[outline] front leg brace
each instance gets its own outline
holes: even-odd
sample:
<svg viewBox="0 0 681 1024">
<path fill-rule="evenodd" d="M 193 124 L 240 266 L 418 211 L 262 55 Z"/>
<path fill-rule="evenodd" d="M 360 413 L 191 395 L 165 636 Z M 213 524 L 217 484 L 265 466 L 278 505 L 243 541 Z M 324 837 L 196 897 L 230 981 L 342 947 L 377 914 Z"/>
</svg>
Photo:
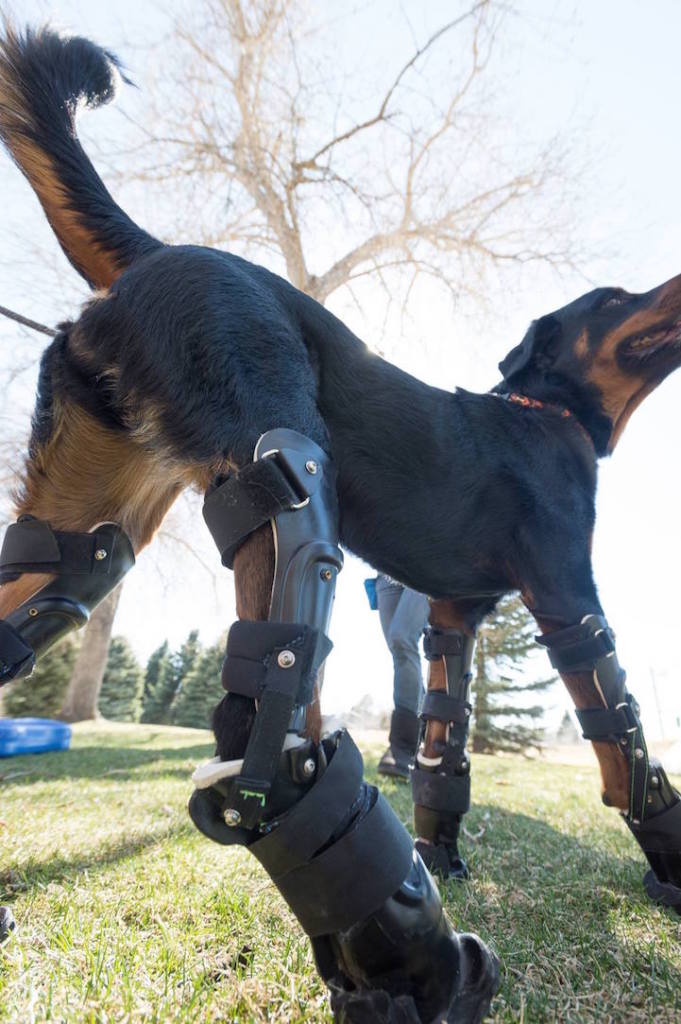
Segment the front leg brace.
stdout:
<svg viewBox="0 0 681 1024">
<path fill-rule="evenodd" d="M 552 665 L 561 673 L 592 672 L 595 686 L 602 696 L 604 705 L 575 711 L 586 740 L 617 744 L 628 761 L 629 779 L 629 808 L 622 816 L 647 858 L 651 868 L 643 880 L 651 898 L 681 911 L 681 797 L 670 783 L 660 762 L 649 756 L 636 701 L 626 688 L 626 677 L 617 660 L 614 634 L 602 616 L 593 614 L 584 617 L 580 623 L 538 638 L 538 642 L 547 648 Z"/>
</svg>

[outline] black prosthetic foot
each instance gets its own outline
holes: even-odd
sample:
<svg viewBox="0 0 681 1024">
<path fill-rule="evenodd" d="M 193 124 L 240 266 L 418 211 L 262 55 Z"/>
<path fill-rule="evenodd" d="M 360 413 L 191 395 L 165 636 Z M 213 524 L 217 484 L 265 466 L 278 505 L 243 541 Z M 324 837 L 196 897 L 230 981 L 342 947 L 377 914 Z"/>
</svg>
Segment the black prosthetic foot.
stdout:
<svg viewBox="0 0 681 1024">
<path fill-rule="evenodd" d="M 5 906 L 0 906 L 0 946 L 2 946 L 10 937 L 16 926 L 15 920 L 11 910 Z"/>
<path fill-rule="evenodd" d="M 650 868 L 643 880 L 648 895 L 655 902 L 674 910 L 681 916 L 681 801 L 671 788 L 662 770 L 658 770 L 657 778 L 677 797 L 677 801 L 665 810 L 640 822 L 625 818 L 628 826 L 647 858 Z"/>
<path fill-rule="evenodd" d="M 416 831 L 420 838 L 416 840 L 415 846 L 429 871 L 444 881 L 451 879 L 465 881 L 469 876 L 469 870 L 466 861 L 459 855 L 458 840 L 462 816 L 458 814 L 448 814 L 415 803 L 414 813 Z"/>
<path fill-rule="evenodd" d="M 379 774 L 405 780 L 409 780 L 409 770 L 414 761 L 420 733 L 420 719 L 416 714 L 400 707 L 396 707 L 392 713 L 388 749 L 380 760 L 377 770 Z"/>
<path fill-rule="evenodd" d="M 332 1009 L 338 1024 L 470 1024 L 482 1021 L 498 988 L 499 974 L 498 959 L 476 935 L 454 933 L 443 911 L 436 888 L 420 858 L 416 854 L 409 874 L 400 888 L 375 914 L 346 932 L 317 940 L 313 943 L 318 965 L 330 988 Z"/>
<path fill-rule="evenodd" d="M 467 863 L 459 854 L 457 843 L 428 843 L 422 840 L 416 840 L 415 848 L 432 874 L 444 881 L 451 880 L 464 881 L 469 878 L 469 871 Z"/>
</svg>

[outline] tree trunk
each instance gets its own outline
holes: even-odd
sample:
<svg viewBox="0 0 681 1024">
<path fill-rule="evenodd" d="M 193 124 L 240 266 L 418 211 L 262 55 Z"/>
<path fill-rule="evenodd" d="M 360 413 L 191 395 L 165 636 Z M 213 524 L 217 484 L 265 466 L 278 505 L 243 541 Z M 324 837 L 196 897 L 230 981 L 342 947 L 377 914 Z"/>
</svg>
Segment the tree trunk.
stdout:
<svg viewBox="0 0 681 1024">
<path fill-rule="evenodd" d="M 98 701 L 102 680 L 106 665 L 113 624 L 123 585 L 119 584 L 94 611 L 86 628 L 62 708 L 56 717 L 69 723 L 98 718 Z"/>
</svg>

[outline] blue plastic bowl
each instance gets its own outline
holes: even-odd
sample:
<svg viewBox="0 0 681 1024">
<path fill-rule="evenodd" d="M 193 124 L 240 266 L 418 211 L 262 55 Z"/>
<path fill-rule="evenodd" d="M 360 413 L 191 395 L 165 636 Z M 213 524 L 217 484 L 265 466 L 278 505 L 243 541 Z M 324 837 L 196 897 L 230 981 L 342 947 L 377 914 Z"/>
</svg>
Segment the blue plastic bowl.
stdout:
<svg viewBox="0 0 681 1024">
<path fill-rule="evenodd" d="M 36 753 L 69 749 L 72 731 L 68 724 L 58 721 L 40 718 L 0 718 L 0 757 L 7 757 L 21 754 Z"/>
</svg>

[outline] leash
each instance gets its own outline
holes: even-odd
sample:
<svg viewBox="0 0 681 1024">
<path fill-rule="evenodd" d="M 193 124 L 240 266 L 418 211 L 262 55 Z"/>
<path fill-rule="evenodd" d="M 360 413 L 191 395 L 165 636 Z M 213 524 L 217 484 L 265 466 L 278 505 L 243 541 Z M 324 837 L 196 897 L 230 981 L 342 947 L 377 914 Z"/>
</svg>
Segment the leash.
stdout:
<svg viewBox="0 0 681 1024">
<path fill-rule="evenodd" d="M 42 333 L 52 337 L 56 337 L 58 332 L 55 330 L 12 311 L 4 306 L 0 305 L 0 314 L 21 324 L 31 329 Z"/>
</svg>

